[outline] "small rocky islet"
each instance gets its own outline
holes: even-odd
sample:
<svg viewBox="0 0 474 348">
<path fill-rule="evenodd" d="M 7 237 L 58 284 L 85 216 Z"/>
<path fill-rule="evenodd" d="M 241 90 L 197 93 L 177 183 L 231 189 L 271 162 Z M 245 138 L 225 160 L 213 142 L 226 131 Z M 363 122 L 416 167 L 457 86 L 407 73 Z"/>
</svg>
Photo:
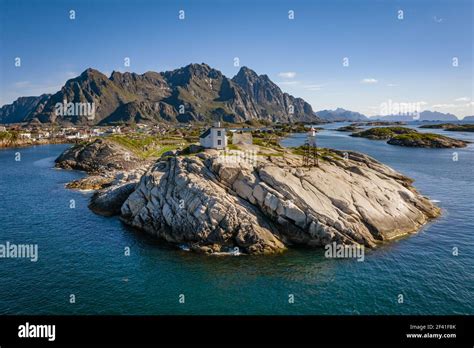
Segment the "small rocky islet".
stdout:
<svg viewBox="0 0 474 348">
<path fill-rule="evenodd" d="M 412 187 L 412 180 L 370 157 L 356 152 L 318 149 L 319 166 L 304 167 L 300 149 L 269 149 L 254 145 L 242 145 L 226 151 L 203 149 L 198 146 L 181 150 L 169 151 L 152 161 L 135 156 L 126 148 L 107 139 L 99 139 L 85 144 L 77 145 L 65 151 L 56 161 L 56 167 L 84 170 L 91 175 L 81 180 L 86 188 L 90 177 L 96 183 L 101 177 L 103 184 L 91 188 L 96 190 L 89 205 L 90 209 L 99 214 L 110 216 L 117 215 L 126 224 L 175 245 L 184 245 L 191 250 L 210 254 L 228 251 L 236 247 L 245 254 L 268 254 L 277 253 L 294 246 L 320 247 L 334 242 L 347 245 L 361 245 L 371 248 L 390 240 L 415 232 L 430 220 L 440 215 L 440 209 Z M 245 153 L 257 154 L 249 159 Z"/>
<path fill-rule="evenodd" d="M 363 130 L 364 129 L 360 127 L 355 125 L 349 125 L 347 126 L 343 126 L 336 129 L 336 131 L 345 132 L 358 132 Z"/>
<path fill-rule="evenodd" d="M 469 132 L 474 132 L 474 124 L 460 124 L 448 123 L 445 123 L 441 124 L 434 124 L 422 125 L 418 128 L 431 129 L 442 129 L 448 131 Z"/>
<path fill-rule="evenodd" d="M 352 133 L 351 136 L 356 137 L 361 137 L 374 140 L 387 140 L 387 144 L 401 146 L 412 147 L 435 148 L 459 148 L 466 147 L 469 142 L 437 134 L 429 133 L 421 133 L 413 129 L 404 127 L 375 127 L 369 129 Z"/>
</svg>

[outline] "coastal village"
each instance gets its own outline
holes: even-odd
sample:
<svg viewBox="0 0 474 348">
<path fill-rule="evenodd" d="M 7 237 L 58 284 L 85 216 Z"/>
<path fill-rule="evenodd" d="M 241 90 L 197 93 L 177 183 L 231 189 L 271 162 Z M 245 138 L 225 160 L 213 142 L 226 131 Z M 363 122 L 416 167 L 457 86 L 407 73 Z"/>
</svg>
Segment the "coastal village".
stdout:
<svg viewBox="0 0 474 348">
<path fill-rule="evenodd" d="M 279 148 L 279 139 L 291 133 L 308 132 L 309 126 L 302 123 L 288 124 L 277 123 L 271 126 L 266 124 L 230 124 L 218 122 L 211 122 L 207 124 L 164 124 L 152 125 L 140 123 L 131 125 L 85 126 L 76 125 L 59 126 L 36 124 L 16 124 L 0 126 L 0 147 L 16 147 L 47 144 L 66 143 L 74 144 L 87 142 L 91 142 L 98 138 L 106 138 L 133 149 L 136 154 L 142 157 L 159 157 L 162 153 L 172 150 L 179 150 L 193 144 L 206 148 L 210 148 L 222 150 L 229 149 L 235 149 L 240 144 L 253 145 L 264 145 Z"/>
<path fill-rule="evenodd" d="M 6 125 L 0 126 L 0 132 L 5 132 L 16 133 L 19 139 L 27 139 L 33 141 L 33 142 L 47 140 L 82 140 L 100 136 L 105 136 L 114 134 L 118 134 L 134 132 L 145 134 L 155 135 L 164 133 L 164 128 L 159 126 L 150 127 L 145 124 L 137 124 L 135 128 L 123 126 L 98 126 L 94 127 L 84 126 L 68 126 L 62 127 L 30 125 L 26 124 L 22 125 L 15 124 L 13 125 Z"/>
</svg>

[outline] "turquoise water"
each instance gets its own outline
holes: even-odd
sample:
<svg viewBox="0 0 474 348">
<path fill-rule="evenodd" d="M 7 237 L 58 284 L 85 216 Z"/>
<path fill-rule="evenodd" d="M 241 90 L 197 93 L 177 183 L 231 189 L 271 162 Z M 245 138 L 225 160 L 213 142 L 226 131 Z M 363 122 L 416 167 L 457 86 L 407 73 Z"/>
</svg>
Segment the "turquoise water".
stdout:
<svg viewBox="0 0 474 348">
<path fill-rule="evenodd" d="M 375 250 L 366 252 L 365 261 L 325 259 L 322 250 L 297 249 L 275 256 L 204 256 L 178 250 L 154 241 L 145 235 L 128 229 L 116 218 L 108 218 L 95 215 L 86 208 L 90 194 L 65 189 L 64 184 L 85 174 L 78 172 L 53 169 L 53 161 L 68 145 L 50 145 L 0 151 L 0 243 L 38 243 L 40 257 L 36 263 L 26 259 L 0 259 L 0 313 L 19 314 L 474 314 L 474 206 L 473 202 L 474 144 L 465 149 L 445 150 L 400 148 L 383 142 L 351 137 L 344 133 L 327 130 L 318 134 L 318 145 L 365 152 L 416 180 L 414 185 L 443 208 L 443 216 L 427 226 L 419 233 Z M 284 141 L 286 145 L 302 144 L 304 136 L 296 135 Z M 450 136 L 474 140 L 473 134 L 448 132 Z M 124 256 L 124 247 L 131 247 L 131 256 Z M 452 247 L 459 247 L 459 256 L 452 256 Z M 21 152 L 21 162 L 14 161 L 15 152 Z M 288 294 L 294 294 L 295 303 L 288 303 Z M 399 293 L 404 295 L 404 304 L 397 303 Z M 451 160 L 454 150 L 458 153 L 458 162 Z M 179 302 L 179 294 L 185 294 L 185 304 Z M 77 298 L 73 305 L 69 301 L 71 293 Z M 75 209 L 69 208 L 72 198 L 75 202 Z M 344 124 L 333 124 L 325 127 L 335 128 Z"/>
</svg>

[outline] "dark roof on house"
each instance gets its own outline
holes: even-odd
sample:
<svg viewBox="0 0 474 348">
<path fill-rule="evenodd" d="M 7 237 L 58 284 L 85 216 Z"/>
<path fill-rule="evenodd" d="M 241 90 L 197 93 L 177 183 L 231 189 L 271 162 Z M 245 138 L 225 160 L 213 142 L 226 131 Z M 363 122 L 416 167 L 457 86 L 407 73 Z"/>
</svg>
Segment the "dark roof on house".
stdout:
<svg viewBox="0 0 474 348">
<path fill-rule="evenodd" d="M 200 138 L 205 138 L 210 134 L 211 130 L 211 128 L 210 128 L 208 129 L 204 132 L 204 133 L 200 135 Z"/>
</svg>

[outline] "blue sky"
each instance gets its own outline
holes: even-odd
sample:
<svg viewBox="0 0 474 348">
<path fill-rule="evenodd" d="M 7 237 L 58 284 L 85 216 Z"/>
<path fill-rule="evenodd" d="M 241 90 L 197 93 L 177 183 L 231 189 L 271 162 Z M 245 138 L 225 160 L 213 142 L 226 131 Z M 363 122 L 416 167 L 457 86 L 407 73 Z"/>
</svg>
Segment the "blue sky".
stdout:
<svg viewBox="0 0 474 348">
<path fill-rule="evenodd" d="M 171 70 L 188 64 L 205 62 L 231 78 L 240 68 L 234 66 L 234 58 L 260 74 L 266 74 L 286 92 L 305 99 L 317 110 L 340 107 L 372 115 L 380 113 L 380 105 L 390 100 L 394 103 L 420 103 L 424 109 L 453 113 L 460 117 L 473 114 L 473 0 L 415 0 L 407 1 L 385 0 L 199 0 L 188 1 L 180 0 L 159 1 L 145 0 L 0 0 L 0 106 L 21 96 L 55 92 L 69 79 L 91 66 L 109 75 L 113 70 L 138 72 Z M 124 57 L 130 57 L 131 67 L 124 67 Z M 68 19 L 71 8 L 77 13 L 74 20 Z M 185 10 L 185 20 L 178 19 L 179 10 Z M 458 57 L 459 66 L 453 68 L 452 57 Z M 21 57 L 21 67 L 15 67 L 15 57 Z M 343 57 L 349 58 L 349 66 L 343 67 Z M 287 18 L 290 10 L 294 10 L 294 20 Z M 398 19 L 399 10 L 403 10 L 403 19 Z"/>
</svg>

